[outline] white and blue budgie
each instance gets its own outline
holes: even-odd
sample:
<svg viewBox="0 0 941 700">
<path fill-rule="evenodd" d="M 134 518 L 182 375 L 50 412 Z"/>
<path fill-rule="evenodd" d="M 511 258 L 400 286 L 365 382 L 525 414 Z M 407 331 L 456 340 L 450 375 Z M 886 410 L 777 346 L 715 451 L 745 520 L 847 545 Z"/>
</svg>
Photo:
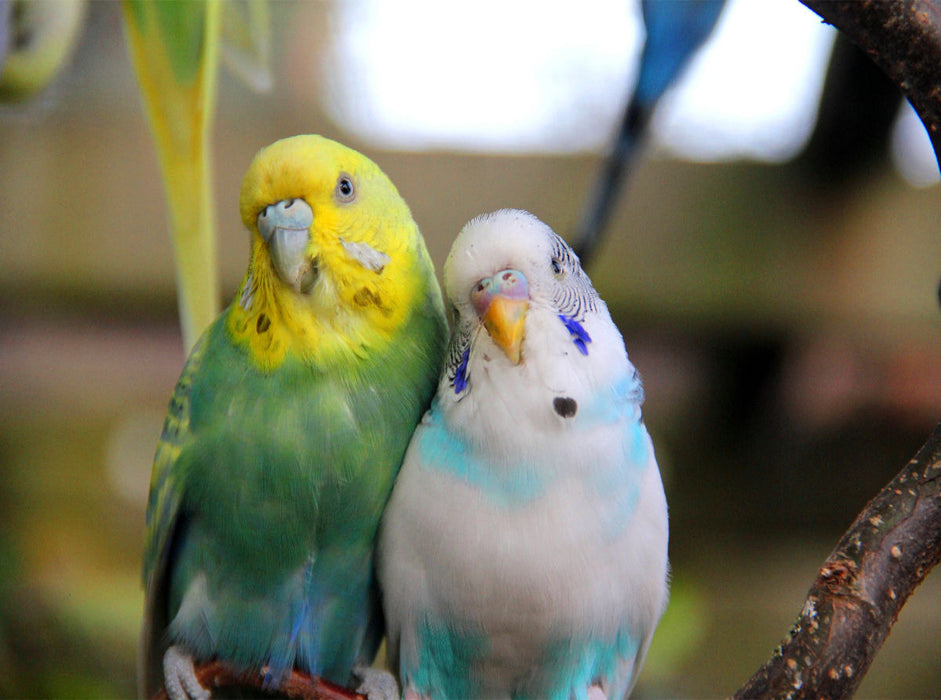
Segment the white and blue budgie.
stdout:
<svg viewBox="0 0 941 700">
<path fill-rule="evenodd" d="M 448 358 L 432 405 L 414 434 L 383 521 L 379 557 L 390 652 L 405 698 L 621 698 L 631 692 L 667 598 L 667 506 L 653 447 L 641 417 L 642 385 L 607 309 L 569 246 L 544 223 L 523 210 L 503 210 L 471 220 L 457 237 L 445 264 L 444 281 L 454 324 Z"/>
</svg>

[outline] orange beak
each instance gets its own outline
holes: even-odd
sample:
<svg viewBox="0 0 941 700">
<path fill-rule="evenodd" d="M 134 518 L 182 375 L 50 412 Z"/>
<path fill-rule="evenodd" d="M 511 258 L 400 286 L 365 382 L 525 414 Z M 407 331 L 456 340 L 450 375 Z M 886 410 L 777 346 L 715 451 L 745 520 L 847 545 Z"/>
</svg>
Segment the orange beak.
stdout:
<svg viewBox="0 0 941 700">
<path fill-rule="evenodd" d="M 521 346 L 524 334 L 525 317 L 529 304 L 528 299 L 517 299 L 500 296 L 494 296 L 482 319 L 485 327 L 496 345 L 501 348 L 513 364 L 519 364 L 521 357 Z"/>
<path fill-rule="evenodd" d="M 524 275 L 518 270 L 508 268 L 499 271 L 490 277 L 480 279 L 471 291 L 471 300 L 482 322 L 495 344 L 500 347 L 513 364 L 519 364 L 521 360 L 521 347 L 524 334 L 525 318 L 529 304 L 529 296 L 528 283 Z"/>
</svg>

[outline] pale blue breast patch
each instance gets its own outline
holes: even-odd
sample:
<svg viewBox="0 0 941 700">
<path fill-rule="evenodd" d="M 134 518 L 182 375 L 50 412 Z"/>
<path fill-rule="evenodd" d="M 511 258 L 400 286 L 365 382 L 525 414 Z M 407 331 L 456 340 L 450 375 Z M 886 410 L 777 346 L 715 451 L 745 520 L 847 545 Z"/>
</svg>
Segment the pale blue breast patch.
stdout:
<svg viewBox="0 0 941 700">
<path fill-rule="evenodd" d="M 536 465 L 524 464 L 512 467 L 497 465 L 485 458 L 472 454 L 470 447 L 460 436 L 446 429 L 434 405 L 427 420 L 421 424 L 416 434 L 419 462 L 425 470 L 441 473 L 463 482 L 485 494 L 495 505 L 507 509 L 523 507 L 543 494 L 547 486 L 545 478 L 541 475 Z"/>
</svg>

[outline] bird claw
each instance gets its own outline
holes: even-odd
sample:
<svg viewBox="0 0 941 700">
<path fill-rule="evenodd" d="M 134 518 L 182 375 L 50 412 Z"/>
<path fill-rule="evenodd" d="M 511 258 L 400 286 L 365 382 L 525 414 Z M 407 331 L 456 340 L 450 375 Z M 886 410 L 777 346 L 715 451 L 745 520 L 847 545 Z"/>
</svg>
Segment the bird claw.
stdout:
<svg viewBox="0 0 941 700">
<path fill-rule="evenodd" d="M 193 657 L 183 651 L 179 646 L 173 645 L 168 648 L 163 659 L 163 666 L 166 692 L 169 700 L 209 700 L 211 692 L 203 687 L 198 680 L 195 671 Z"/>
<path fill-rule="evenodd" d="M 367 666 L 358 666 L 353 669 L 353 674 L 360 682 L 355 692 L 365 696 L 370 700 L 397 700 L 400 696 L 400 691 L 395 677 L 387 671 Z"/>
</svg>

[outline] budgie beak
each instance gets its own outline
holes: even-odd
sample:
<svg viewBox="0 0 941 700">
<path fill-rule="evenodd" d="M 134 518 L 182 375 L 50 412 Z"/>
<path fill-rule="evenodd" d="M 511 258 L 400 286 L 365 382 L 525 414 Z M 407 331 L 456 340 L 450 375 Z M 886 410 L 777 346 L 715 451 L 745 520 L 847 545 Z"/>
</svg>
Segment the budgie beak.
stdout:
<svg viewBox="0 0 941 700">
<path fill-rule="evenodd" d="M 521 360 L 521 350 L 525 326 L 525 319 L 529 304 L 528 284 L 526 278 L 517 270 L 507 269 L 500 271 L 491 277 L 482 279 L 475 285 L 471 293 L 471 298 L 479 317 L 496 345 L 500 347 L 513 364 L 519 364 Z"/>
<path fill-rule="evenodd" d="M 257 221 L 259 233 L 267 245 L 274 267 L 280 279 L 300 293 L 308 293 L 316 282 L 318 271 L 316 260 L 308 254 L 309 230 L 313 222 L 313 213 L 311 208 L 302 198 L 283 200 L 268 206 L 258 216 Z"/>
</svg>

